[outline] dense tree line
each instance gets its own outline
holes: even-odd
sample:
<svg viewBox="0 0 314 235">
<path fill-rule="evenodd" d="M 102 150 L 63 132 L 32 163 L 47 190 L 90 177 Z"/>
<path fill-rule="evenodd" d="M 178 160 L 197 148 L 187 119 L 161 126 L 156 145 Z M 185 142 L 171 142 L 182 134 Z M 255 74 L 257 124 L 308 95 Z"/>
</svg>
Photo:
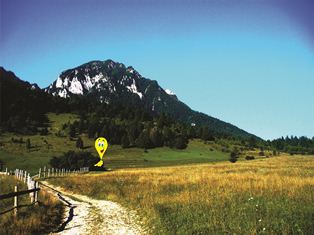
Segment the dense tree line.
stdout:
<svg viewBox="0 0 314 235">
<path fill-rule="evenodd" d="M 158 115 L 153 113 L 149 113 L 140 107 L 124 106 L 117 104 L 114 105 L 102 103 L 98 103 L 97 106 L 87 108 L 86 110 L 78 112 L 80 117 L 79 120 L 72 123 L 67 123 L 63 125 L 63 130 L 68 132 L 70 137 L 74 138 L 83 133 L 87 134 L 89 138 L 96 138 L 100 136 L 103 136 L 107 138 L 110 144 L 118 144 L 125 148 L 131 147 L 150 148 L 165 146 L 173 148 L 182 149 L 187 148 L 188 140 L 192 138 L 199 138 L 205 141 L 212 141 L 216 138 L 223 138 L 227 136 L 212 132 L 209 128 L 204 126 L 188 125 L 174 120 L 169 116 L 164 113 Z"/>
<path fill-rule="evenodd" d="M 270 146 L 274 149 L 279 150 L 277 151 L 287 152 L 291 154 L 314 154 L 314 136 L 313 138 L 309 138 L 304 136 L 300 137 L 292 136 L 291 137 L 287 136 L 286 138 L 282 137 L 271 141 L 267 141 L 268 146 Z"/>
</svg>

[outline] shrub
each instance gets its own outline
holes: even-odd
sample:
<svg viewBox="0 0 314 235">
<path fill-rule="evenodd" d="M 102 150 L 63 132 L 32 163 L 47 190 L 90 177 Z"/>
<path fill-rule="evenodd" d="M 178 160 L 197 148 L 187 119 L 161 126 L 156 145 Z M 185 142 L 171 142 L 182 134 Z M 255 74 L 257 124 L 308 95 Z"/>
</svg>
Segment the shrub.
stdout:
<svg viewBox="0 0 314 235">
<path fill-rule="evenodd" d="M 187 146 L 188 142 L 187 138 L 183 137 L 185 136 L 178 135 L 180 136 L 177 136 L 174 143 L 174 147 L 178 149 L 185 149 Z"/>
<path fill-rule="evenodd" d="M 253 156 L 246 156 L 245 159 L 248 160 L 254 160 L 256 158 Z"/>
<path fill-rule="evenodd" d="M 130 146 L 130 142 L 127 134 L 126 134 L 122 136 L 121 140 L 121 144 L 122 148 L 126 148 Z"/>
<path fill-rule="evenodd" d="M 83 145 L 83 141 L 79 136 L 76 142 L 76 147 L 80 149 L 83 149 L 84 143 Z"/>
<path fill-rule="evenodd" d="M 48 129 L 46 128 L 42 128 L 40 132 L 40 135 L 47 135 L 48 133 Z"/>
<path fill-rule="evenodd" d="M 97 163 L 99 159 L 93 156 L 91 153 L 87 152 L 79 152 L 69 151 L 58 157 L 53 157 L 50 161 L 50 165 L 55 168 L 64 168 L 72 170 L 76 170 L 82 167 L 87 167 L 92 166 L 96 163 Z"/>
<path fill-rule="evenodd" d="M 26 148 L 29 149 L 31 148 L 31 143 L 29 137 L 26 141 Z"/>
<path fill-rule="evenodd" d="M 236 151 L 232 151 L 230 154 L 230 158 L 229 161 L 233 163 L 235 163 L 237 161 L 238 157 L 238 153 Z"/>
</svg>

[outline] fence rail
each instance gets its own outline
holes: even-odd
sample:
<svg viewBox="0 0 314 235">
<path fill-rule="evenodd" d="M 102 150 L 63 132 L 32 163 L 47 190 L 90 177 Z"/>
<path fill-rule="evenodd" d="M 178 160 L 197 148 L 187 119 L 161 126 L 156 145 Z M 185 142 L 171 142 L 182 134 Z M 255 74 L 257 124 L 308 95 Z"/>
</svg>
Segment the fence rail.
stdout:
<svg viewBox="0 0 314 235">
<path fill-rule="evenodd" d="M 18 204 L 18 196 L 28 194 L 31 200 L 31 204 L 36 204 L 38 201 L 38 193 L 40 190 L 39 186 L 39 182 L 34 179 L 39 179 L 60 176 L 65 176 L 82 173 L 89 172 L 89 167 L 83 167 L 78 170 L 71 170 L 63 168 L 62 169 L 54 168 L 46 168 L 46 166 L 42 169 L 40 168 L 37 175 L 34 175 L 32 178 L 26 170 L 17 169 L 14 171 L 8 171 L 7 167 L 4 172 L 0 172 L 1 175 L 14 175 L 16 179 L 20 180 L 27 185 L 28 190 L 19 191 L 17 186 L 14 187 L 14 192 L 9 193 L 0 195 L 0 200 L 10 198 L 14 198 L 14 203 L 12 208 L 4 212 L 0 212 L 0 215 L 10 211 L 14 209 L 14 214 L 16 217 L 18 210 L 19 205 Z"/>
<path fill-rule="evenodd" d="M 1 195 L 0 196 L 0 200 L 11 198 L 14 198 L 13 206 L 14 207 L 4 212 L 1 212 L 0 215 L 10 211 L 14 209 L 14 215 L 16 216 L 18 212 L 18 206 L 19 208 L 18 200 L 19 202 L 18 197 L 27 194 L 29 194 L 31 204 L 36 204 L 38 201 L 38 192 L 40 191 L 39 184 L 38 182 L 33 180 L 29 173 L 26 172 L 28 171 L 19 170 L 21 169 L 16 169 L 14 172 L 15 179 L 16 178 L 21 181 L 27 185 L 28 190 L 26 190 L 18 191 L 18 186 L 14 186 L 14 192 L 9 193 Z M 12 172 L 8 172 L 6 168 L 6 170 L 5 175 L 9 175 L 14 173 Z"/>
<path fill-rule="evenodd" d="M 78 170 L 72 170 L 64 168 L 48 168 L 45 167 L 43 168 L 44 169 L 40 168 L 36 177 L 41 178 L 46 178 L 60 176 L 66 176 L 76 174 L 89 172 L 89 167 L 83 167 Z"/>
<path fill-rule="evenodd" d="M 0 171 L 0 175 L 9 175 L 10 173 L 6 167 L 5 170 L 6 171 L 1 172 L 3 171 Z"/>
<path fill-rule="evenodd" d="M 36 188 L 32 189 L 26 190 L 14 192 L 6 194 L 0 195 L 0 200 L 3 199 L 11 198 L 17 196 L 23 195 L 25 194 L 32 193 L 36 192 L 40 190 L 40 188 Z"/>
</svg>

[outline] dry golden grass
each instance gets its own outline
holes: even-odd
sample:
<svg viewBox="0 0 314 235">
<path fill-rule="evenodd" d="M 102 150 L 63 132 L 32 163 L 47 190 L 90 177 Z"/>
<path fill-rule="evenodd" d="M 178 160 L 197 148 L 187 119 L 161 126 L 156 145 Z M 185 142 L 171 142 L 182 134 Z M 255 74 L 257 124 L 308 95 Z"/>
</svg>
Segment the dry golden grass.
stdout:
<svg viewBox="0 0 314 235">
<path fill-rule="evenodd" d="M 314 234 L 313 214 L 314 210 L 314 157 L 288 156 L 259 160 L 233 163 L 202 164 L 187 166 L 166 167 L 139 169 L 129 169 L 99 174 L 92 174 L 76 177 L 50 179 L 52 183 L 61 185 L 77 193 L 86 194 L 93 197 L 117 201 L 125 205 L 139 210 L 143 217 L 147 218 L 154 234 L 289 234 Z"/>
<path fill-rule="evenodd" d="M 30 199 L 28 194 L 19 197 L 19 205 L 24 206 L 18 209 L 18 216 L 14 218 L 13 211 L 8 212 L 4 214 L 0 215 L 0 235 L 8 235 L 12 234 L 16 235 L 43 234 L 47 234 L 52 231 L 56 230 L 61 223 L 62 222 L 63 212 L 64 211 L 63 206 L 56 197 L 48 193 L 43 190 L 39 191 L 39 203 L 35 205 L 30 205 Z M 19 185 L 20 189 L 26 189 L 24 185 L 19 181 L 18 181 L 11 176 L 4 176 L 6 177 L 1 177 L 0 186 L 5 184 L 5 190 L 1 192 L 8 193 L 14 191 L 9 189 L 15 185 Z M 5 211 L 13 207 L 13 198 L 1 200 L 0 203 L 0 212 Z"/>
</svg>

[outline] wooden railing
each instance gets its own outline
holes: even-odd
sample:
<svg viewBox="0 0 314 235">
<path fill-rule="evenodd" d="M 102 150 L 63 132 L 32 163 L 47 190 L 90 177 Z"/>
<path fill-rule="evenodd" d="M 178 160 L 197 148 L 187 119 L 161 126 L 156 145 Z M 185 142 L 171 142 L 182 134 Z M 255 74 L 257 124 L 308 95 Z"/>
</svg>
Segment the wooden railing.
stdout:
<svg viewBox="0 0 314 235">
<path fill-rule="evenodd" d="M 44 167 L 42 171 L 41 167 L 38 172 L 38 175 L 34 176 L 35 177 L 42 178 L 46 178 L 60 176 L 66 176 L 76 174 L 89 172 L 89 167 L 82 167 L 78 170 L 71 170 L 64 168 L 58 169 L 60 168 L 48 168 Z"/>
<path fill-rule="evenodd" d="M 14 215 L 16 216 L 18 211 L 19 205 L 18 200 L 18 196 L 29 194 L 30 198 L 31 204 L 36 204 L 38 201 L 38 193 L 40 189 L 39 187 L 39 183 L 38 182 L 33 180 L 30 176 L 30 174 L 25 171 L 17 169 L 14 172 L 14 177 L 23 182 L 27 185 L 28 190 L 26 190 L 18 191 L 18 186 L 14 186 L 14 192 L 9 193 L 1 195 L 0 196 L 0 200 L 11 198 L 14 198 L 13 204 L 13 208 L 3 212 L 0 212 L 0 215 L 10 211 L 14 209 Z M 6 169 L 5 175 L 10 175 Z"/>
<path fill-rule="evenodd" d="M 6 167 L 5 170 L 6 171 L 1 172 L 3 171 L 0 171 L 0 175 L 9 175 L 10 173 Z"/>
<path fill-rule="evenodd" d="M 17 216 L 19 205 L 18 200 L 18 196 L 20 196 L 26 194 L 30 194 L 31 202 L 31 204 L 34 204 L 38 202 L 38 193 L 40 189 L 38 186 L 38 182 L 36 182 L 33 189 L 18 191 L 18 187 L 16 185 L 14 188 L 14 192 L 2 195 L 0 195 L 0 200 L 14 197 L 14 199 L 13 208 L 10 209 L 6 211 L 2 212 L 0 212 L 0 216 L 2 214 L 4 214 L 12 210 L 13 209 L 14 211 L 14 215 Z"/>
<path fill-rule="evenodd" d="M 40 167 L 37 175 L 31 177 L 29 172 L 17 168 L 14 172 L 10 171 L 6 168 L 5 172 L 0 172 L 0 174 L 7 175 L 13 175 L 19 180 L 23 182 L 27 185 L 28 190 L 19 191 L 17 186 L 14 187 L 14 192 L 9 193 L 0 195 L 0 200 L 11 198 L 15 197 L 14 198 L 13 208 L 3 212 L 0 212 L 0 215 L 8 212 L 14 209 L 14 215 L 17 215 L 18 210 L 19 206 L 18 201 L 18 196 L 29 194 L 32 206 L 38 202 L 38 193 L 40 190 L 38 181 L 34 180 L 35 178 L 37 179 L 53 177 L 73 175 L 74 174 L 84 173 L 89 171 L 89 167 L 83 167 L 78 170 L 70 170 L 63 168 L 64 169 L 52 168 L 48 168 L 44 167 L 42 171 Z"/>
</svg>

